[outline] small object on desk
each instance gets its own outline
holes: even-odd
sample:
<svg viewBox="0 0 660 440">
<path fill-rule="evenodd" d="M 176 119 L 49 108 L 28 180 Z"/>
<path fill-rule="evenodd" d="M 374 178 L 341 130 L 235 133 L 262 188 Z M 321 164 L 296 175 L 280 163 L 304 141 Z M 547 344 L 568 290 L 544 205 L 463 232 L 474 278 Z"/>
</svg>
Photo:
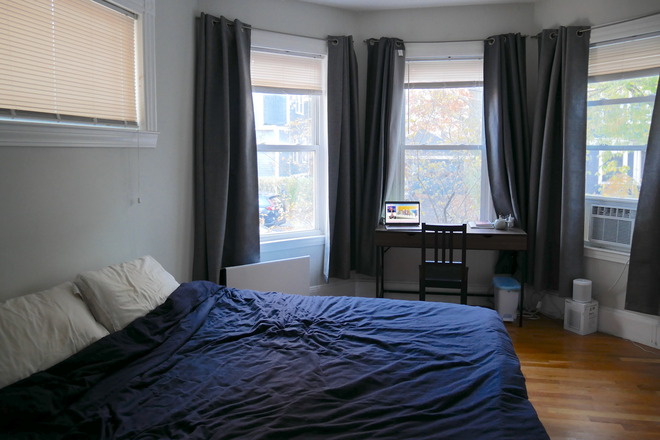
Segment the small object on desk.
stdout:
<svg viewBox="0 0 660 440">
<path fill-rule="evenodd" d="M 515 225 L 515 219 L 513 215 L 511 214 L 510 213 L 507 217 L 506 222 L 507 220 L 507 227 L 509 228 L 513 228 Z"/>
<path fill-rule="evenodd" d="M 494 228 L 498 230 L 502 230 L 507 229 L 507 222 L 501 214 L 500 217 L 496 220 L 495 220 L 493 224 Z"/>
<path fill-rule="evenodd" d="M 469 221 L 468 223 L 471 228 L 482 229 L 492 229 L 494 228 L 493 224 L 489 221 Z"/>
</svg>

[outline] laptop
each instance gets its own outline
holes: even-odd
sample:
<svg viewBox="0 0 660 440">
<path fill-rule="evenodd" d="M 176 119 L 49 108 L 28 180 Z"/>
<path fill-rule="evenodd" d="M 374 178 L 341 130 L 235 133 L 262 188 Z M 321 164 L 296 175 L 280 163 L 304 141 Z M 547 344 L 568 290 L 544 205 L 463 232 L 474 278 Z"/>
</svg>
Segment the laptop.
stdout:
<svg viewBox="0 0 660 440">
<path fill-rule="evenodd" d="M 421 214 L 419 201 L 390 201 L 385 203 L 385 219 L 384 224 L 387 230 L 406 229 L 421 229 L 420 213 Z"/>
</svg>

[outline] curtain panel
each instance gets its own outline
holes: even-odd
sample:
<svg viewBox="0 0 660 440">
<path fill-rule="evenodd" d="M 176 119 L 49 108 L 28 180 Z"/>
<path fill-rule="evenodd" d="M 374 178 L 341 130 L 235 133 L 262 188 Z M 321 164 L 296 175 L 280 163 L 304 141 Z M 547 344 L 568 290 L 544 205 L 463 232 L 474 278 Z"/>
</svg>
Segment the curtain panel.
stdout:
<svg viewBox="0 0 660 440">
<path fill-rule="evenodd" d="M 328 155 L 329 241 L 326 245 L 326 266 L 324 272 L 327 281 L 329 277 L 344 279 L 350 278 L 350 272 L 356 268 L 356 240 L 357 211 L 360 192 L 360 176 L 357 172 L 361 169 L 358 91 L 358 66 L 352 36 L 328 36 L 328 74 L 327 79 L 328 101 Z"/>
<path fill-rule="evenodd" d="M 554 30 L 543 30 L 538 39 L 539 54 L 537 96 L 532 135 L 532 151 L 531 155 L 528 233 L 529 278 L 536 290 L 557 289 L 560 296 L 572 296 L 572 280 L 583 277 L 584 217 L 586 153 L 585 148 L 587 104 L 587 89 L 590 33 L 587 27 L 562 27 Z"/>
<path fill-rule="evenodd" d="M 375 277 L 377 261 L 375 242 L 375 230 L 379 223 L 382 213 L 383 202 L 391 190 L 398 161 L 401 142 L 401 120 L 403 113 L 405 58 L 405 46 L 401 39 L 383 37 L 379 40 L 370 40 L 368 46 L 367 87 L 366 96 L 365 143 L 360 215 L 358 217 L 358 243 L 356 272 Z"/>
<path fill-rule="evenodd" d="M 530 138 L 527 106 L 526 55 L 525 37 L 518 33 L 494 36 L 485 41 L 484 52 L 484 98 L 486 153 L 490 186 L 496 213 L 513 214 L 517 225 L 525 229 L 527 225 L 527 206 L 528 202 L 527 191 L 529 184 Z"/>
<path fill-rule="evenodd" d="M 483 85 L 486 153 L 489 180 L 495 212 L 499 214 L 513 214 L 516 225 L 526 230 L 527 226 L 527 218 L 530 152 L 530 137 L 527 104 L 526 59 L 526 40 L 520 33 L 493 36 L 484 41 L 484 81 Z M 495 269 L 496 273 L 515 273 L 518 269 L 525 270 L 524 254 L 512 251 L 501 251 Z"/>
<path fill-rule="evenodd" d="M 658 228 L 658 219 L 660 219 L 660 169 L 660 89 L 656 93 L 643 174 L 643 178 L 639 196 L 637 212 L 630 255 L 630 263 L 626 295 L 625 309 L 660 316 L 660 271 L 658 265 L 660 261 L 660 228 Z"/>
<path fill-rule="evenodd" d="M 195 217 L 193 279 L 220 282 L 220 268 L 258 262 L 260 257 L 257 161 L 256 139 L 250 73 L 251 31 L 238 20 L 230 21 L 223 17 L 218 18 L 203 13 L 198 20 L 196 69 L 194 153 L 194 209 Z"/>
</svg>

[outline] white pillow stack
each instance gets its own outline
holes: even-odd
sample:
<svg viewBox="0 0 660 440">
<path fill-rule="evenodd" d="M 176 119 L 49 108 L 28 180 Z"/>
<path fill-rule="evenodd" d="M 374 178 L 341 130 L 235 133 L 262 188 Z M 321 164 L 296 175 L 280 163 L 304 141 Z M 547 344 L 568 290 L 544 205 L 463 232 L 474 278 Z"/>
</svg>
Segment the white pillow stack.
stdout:
<svg viewBox="0 0 660 440">
<path fill-rule="evenodd" d="M 0 379 L 0 388 L 7 386 L 36 372 L 44 370 L 62 361 L 108 334 L 107 330 L 95 320 L 73 283 L 66 282 L 48 290 L 12 299 L 0 304 Z"/>
<path fill-rule="evenodd" d="M 96 320 L 105 326 L 111 333 L 122 329 L 137 318 L 143 316 L 163 303 L 180 284 L 151 256 L 146 256 L 138 259 L 111 266 L 98 270 L 84 272 L 78 275 L 75 282 Z"/>
</svg>

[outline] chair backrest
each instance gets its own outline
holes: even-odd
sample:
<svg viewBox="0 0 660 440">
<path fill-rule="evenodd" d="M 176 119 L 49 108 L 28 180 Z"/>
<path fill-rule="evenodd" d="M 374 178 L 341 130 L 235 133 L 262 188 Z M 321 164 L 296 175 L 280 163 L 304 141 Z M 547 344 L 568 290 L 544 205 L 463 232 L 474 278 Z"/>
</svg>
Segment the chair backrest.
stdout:
<svg viewBox="0 0 660 440">
<path fill-rule="evenodd" d="M 422 254 L 422 265 L 427 263 L 442 264 L 457 264 L 454 254 L 454 249 L 461 249 L 461 253 L 460 264 L 464 267 L 466 266 L 466 245 L 467 225 L 431 225 L 424 223 L 422 225 L 422 244 L 421 248 Z M 433 249 L 433 258 L 429 259 L 427 256 L 427 249 Z"/>
</svg>

